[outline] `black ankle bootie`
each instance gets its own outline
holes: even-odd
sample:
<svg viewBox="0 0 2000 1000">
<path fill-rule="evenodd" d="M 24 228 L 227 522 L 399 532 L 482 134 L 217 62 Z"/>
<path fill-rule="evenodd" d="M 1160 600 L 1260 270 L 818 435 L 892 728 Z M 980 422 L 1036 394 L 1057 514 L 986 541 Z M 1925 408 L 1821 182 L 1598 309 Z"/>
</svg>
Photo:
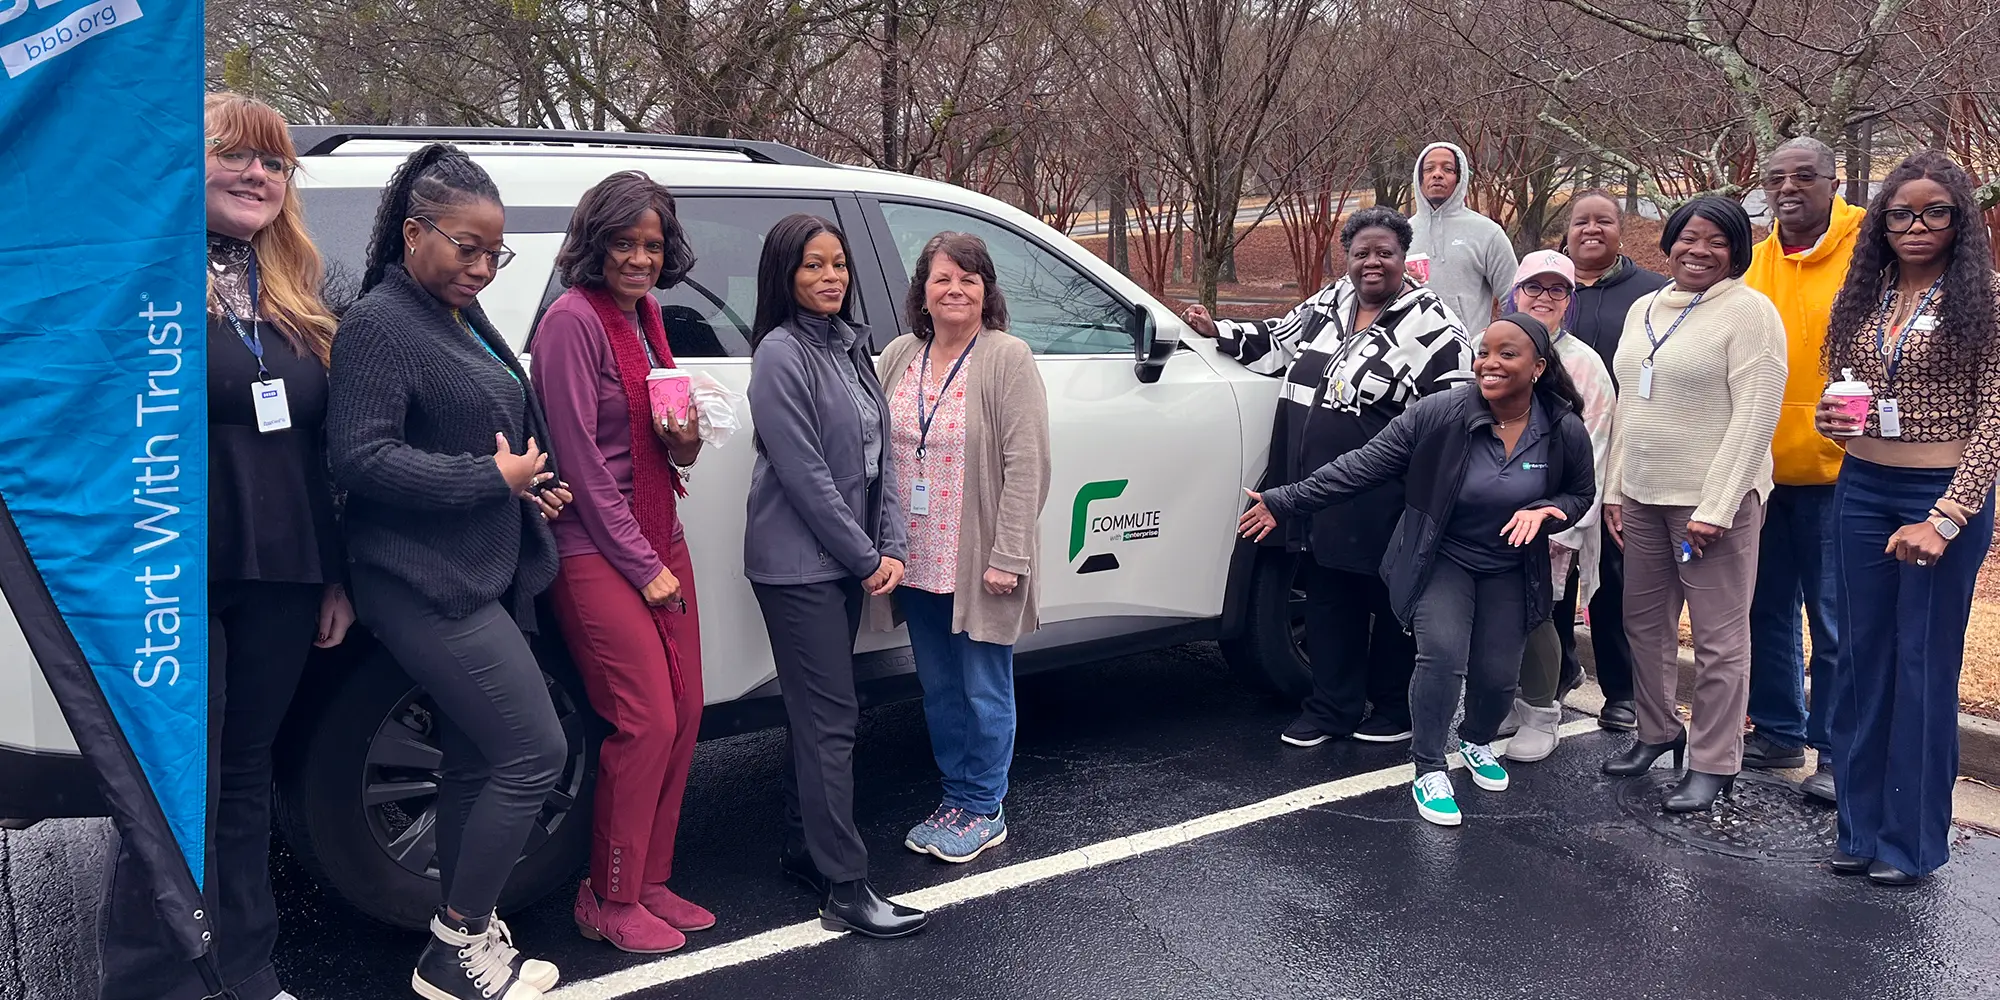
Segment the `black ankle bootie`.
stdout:
<svg viewBox="0 0 2000 1000">
<path fill-rule="evenodd" d="M 850 931 L 868 937 L 885 939 L 902 937 L 918 932 L 926 926 L 929 916 L 923 911 L 898 904 L 880 895 L 866 879 L 832 883 L 820 913 L 823 927 L 836 931 Z"/>
<path fill-rule="evenodd" d="M 1646 773 L 1662 755 L 1673 753 L 1672 765 L 1677 770 L 1684 766 L 1687 743 L 1687 735 L 1684 729 L 1673 742 L 1656 744 L 1637 741 L 1623 754 L 1606 761 L 1601 768 L 1604 774 L 1615 776 L 1636 776 Z"/>
</svg>

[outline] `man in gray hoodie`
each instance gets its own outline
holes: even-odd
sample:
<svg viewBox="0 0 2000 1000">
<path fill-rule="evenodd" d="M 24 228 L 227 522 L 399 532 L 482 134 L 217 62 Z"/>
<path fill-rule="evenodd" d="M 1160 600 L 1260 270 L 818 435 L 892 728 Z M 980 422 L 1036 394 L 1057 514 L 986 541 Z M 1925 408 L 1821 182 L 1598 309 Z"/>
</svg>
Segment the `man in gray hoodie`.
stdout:
<svg viewBox="0 0 2000 1000">
<path fill-rule="evenodd" d="M 1470 166 L 1462 150 L 1450 142 L 1435 142 L 1425 147 L 1418 159 L 1414 175 L 1417 198 L 1411 221 L 1415 236 L 1409 256 L 1409 270 L 1433 289 L 1474 337 L 1495 317 L 1497 300 L 1509 289 L 1517 263 L 1512 244 L 1501 225 L 1469 208 L 1465 203 L 1470 181 Z"/>
</svg>

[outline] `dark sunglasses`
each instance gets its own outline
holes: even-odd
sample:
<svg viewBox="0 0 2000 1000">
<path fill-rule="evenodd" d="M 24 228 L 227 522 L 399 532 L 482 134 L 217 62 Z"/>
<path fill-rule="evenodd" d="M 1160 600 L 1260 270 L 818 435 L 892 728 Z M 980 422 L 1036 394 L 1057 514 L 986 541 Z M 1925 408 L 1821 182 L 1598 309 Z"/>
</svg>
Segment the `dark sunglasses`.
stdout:
<svg viewBox="0 0 2000 1000">
<path fill-rule="evenodd" d="M 1813 170 L 1799 170 L 1791 172 L 1770 172 L 1761 177 L 1761 186 L 1768 191 L 1776 191 L 1782 188 L 1788 179 L 1803 187 L 1808 186 L 1820 180 L 1835 180 L 1835 174 L 1820 174 Z"/>
<path fill-rule="evenodd" d="M 1959 210 L 1956 205 L 1933 205 L 1919 212 L 1901 208 L 1891 208 L 1883 212 L 1884 225 L 1888 232 L 1899 234 L 1910 232 L 1920 217 L 1926 231 L 1933 232 L 1951 229 L 1956 223 Z"/>
<path fill-rule="evenodd" d="M 504 268 L 517 256 L 515 252 L 503 247 L 497 250 L 491 250 L 474 245 L 463 243 L 446 233 L 427 217 L 415 215 L 416 220 L 422 222 L 453 245 L 456 249 L 457 260 L 460 265 L 468 266 L 474 263 L 483 255 L 488 258 L 495 270 Z"/>
</svg>

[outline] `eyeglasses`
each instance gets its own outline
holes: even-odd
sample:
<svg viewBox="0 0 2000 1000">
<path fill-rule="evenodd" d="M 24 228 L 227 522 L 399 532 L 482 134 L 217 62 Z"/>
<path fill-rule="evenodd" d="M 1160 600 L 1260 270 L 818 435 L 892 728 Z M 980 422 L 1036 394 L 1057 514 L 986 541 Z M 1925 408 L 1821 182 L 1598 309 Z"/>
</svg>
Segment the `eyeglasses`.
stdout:
<svg viewBox="0 0 2000 1000">
<path fill-rule="evenodd" d="M 609 243 L 609 251 L 621 255 L 628 255 L 643 249 L 649 256 L 663 256 L 666 250 L 666 243 L 659 241 L 649 241 L 642 243 L 637 241 L 625 239 L 615 239 Z"/>
<path fill-rule="evenodd" d="M 1800 186 L 1808 186 L 1819 180 L 1834 180 L 1836 175 L 1828 174 L 1823 175 L 1811 170 L 1799 170 L 1791 172 L 1773 172 L 1765 174 L 1761 179 L 1761 186 L 1768 191 L 1776 191 L 1782 188 L 1788 179 Z"/>
<path fill-rule="evenodd" d="M 1569 286 L 1560 284 L 1546 285 L 1530 280 L 1521 283 L 1517 286 L 1518 290 L 1528 297 L 1544 297 L 1557 302 L 1566 300 L 1573 294 Z"/>
<path fill-rule="evenodd" d="M 1919 212 L 1901 208 L 1891 208 L 1882 212 L 1887 232 L 1899 234 L 1910 232 L 1917 221 L 1921 217 L 1925 231 L 1934 232 L 1950 229 L 1955 225 L 1959 209 L 1954 205 L 1933 205 Z"/>
<path fill-rule="evenodd" d="M 246 148 L 212 154 L 225 169 L 238 172 L 246 171 L 253 162 L 260 164 L 266 173 L 280 180 L 288 181 L 296 171 L 298 165 L 282 155 Z"/>
<path fill-rule="evenodd" d="M 516 253 L 503 247 L 497 250 L 491 250 L 474 245 L 463 243 L 446 233 L 427 217 L 416 215 L 415 219 L 422 222 L 436 233 L 450 242 L 456 249 L 457 260 L 460 265 L 468 266 L 474 263 L 483 255 L 488 259 L 495 270 L 504 268 L 516 257 Z"/>
</svg>

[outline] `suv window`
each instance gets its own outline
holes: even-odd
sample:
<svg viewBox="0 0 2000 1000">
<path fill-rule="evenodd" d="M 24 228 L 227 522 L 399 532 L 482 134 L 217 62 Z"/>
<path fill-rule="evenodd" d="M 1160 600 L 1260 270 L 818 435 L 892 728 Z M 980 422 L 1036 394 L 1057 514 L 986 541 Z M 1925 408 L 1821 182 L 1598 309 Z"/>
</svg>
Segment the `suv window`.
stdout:
<svg viewBox="0 0 2000 1000">
<path fill-rule="evenodd" d="M 676 196 L 677 213 L 697 263 L 685 280 L 669 289 L 654 290 L 675 358 L 747 357 L 751 353 L 749 341 L 756 309 L 758 268 L 765 236 L 779 220 L 800 212 L 838 220 L 833 202 L 797 197 Z M 545 310 L 563 290 L 553 275 L 543 306 Z M 858 289 L 854 299 L 857 318 L 863 313 Z"/>
<path fill-rule="evenodd" d="M 300 193 L 307 228 L 324 261 L 325 275 L 322 291 L 328 305 L 337 309 L 344 308 L 358 296 L 368 242 L 381 199 L 381 190 L 357 188 L 301 188 Z"/>
<path fill-rule="evenodd" d="M 923 246 L 940 231 L 958 231 L 977 236 L 986 241 L 1009 312 L 1009 332 L 1027 342 L 1037 354 L 1073 354 L 1130 353 L 1135 346 L 1128 325 L 1133 311 L 1071 263 L 1010 228 L 977 216 L 926 205 L 882 202 L 880 208 L 908 275 L 912 275 Z"/>
</svg>

